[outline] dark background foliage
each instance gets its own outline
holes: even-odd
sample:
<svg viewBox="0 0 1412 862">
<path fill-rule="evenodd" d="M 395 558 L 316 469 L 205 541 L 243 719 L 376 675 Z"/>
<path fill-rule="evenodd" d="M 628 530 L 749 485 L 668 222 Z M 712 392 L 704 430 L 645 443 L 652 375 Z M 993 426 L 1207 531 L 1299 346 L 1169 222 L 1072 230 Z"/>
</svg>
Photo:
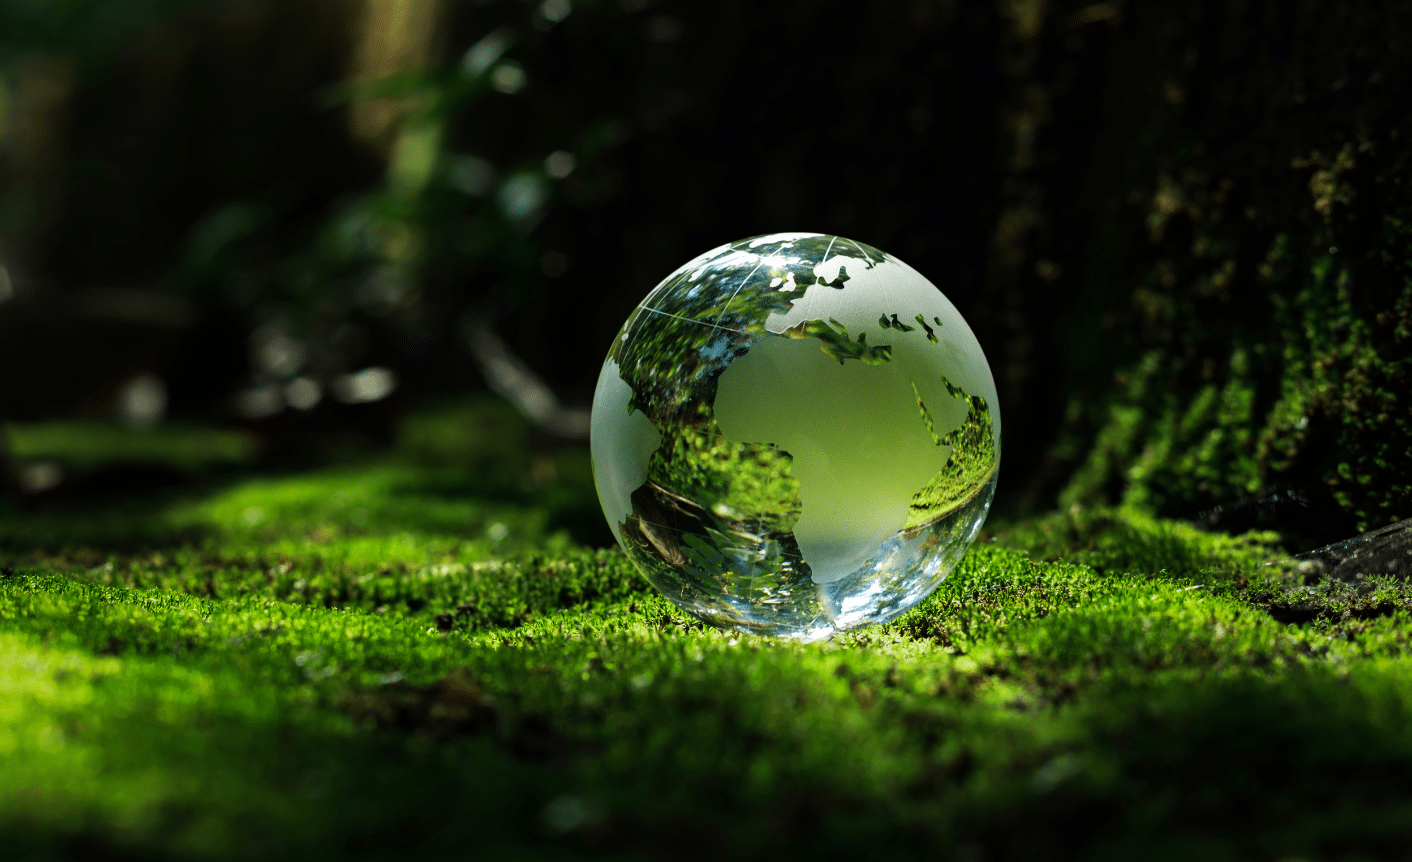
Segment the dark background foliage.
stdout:
<svg viewBox="0 0 1412 862">
<path fill-rule="evenodd" d="M 1021 511 L 1110 500 L 1232 529 L 1273 522 L 1305 544 L 1407 515 L 1412 500 L 1405 356 L 1412 318 L 1407 262 L 1406 4 L 1044 2 L 577 2 L 182 2 L 42 3 L 0 2 L 4 104 L 0 259 L 8 272 L 0 319 L 0 416 L 14 420 L 121 412 L 136 378 L 161 381 L 171 416 L 243 422 L 260 431 L 271 457 L 310 457 L 319 434 L 359 427 L 375 442 L 400 399 L 481 388 L 492 332 L 571 407 L 587 405 L 606 344 L 641 295 L 681 262 L 726 240 L 781 230 L 836 231 L 894 253 L 930 277 L 966 314 L 993 363 L 1006 427 L 999 505 Z M 293 406 L 302 380 L 326 394 L 365 367 L 392 368 L 401 384 L 389 404 Z"/>
</svg>

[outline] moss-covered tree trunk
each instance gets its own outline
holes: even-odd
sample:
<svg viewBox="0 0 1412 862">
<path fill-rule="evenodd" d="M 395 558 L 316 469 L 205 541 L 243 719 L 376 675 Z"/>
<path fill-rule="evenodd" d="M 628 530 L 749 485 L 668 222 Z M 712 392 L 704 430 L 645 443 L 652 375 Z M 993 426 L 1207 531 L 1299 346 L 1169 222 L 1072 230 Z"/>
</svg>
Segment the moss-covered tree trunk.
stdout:
<svg viewBox="0 0 1412 862">
<path fill-rule="evenodd" d="M 1250 3 L 1113 4 L 1050 8 L 1031 50 L 1032 68 L 1017 76 L 1014 115 L 1039 128 L 1029 167 L 1015 166 L 1013 223 L 1038 225 L 1010 243 L 1013 276 L 997 269 L 992 290 L 1032 298 L 1041 315 L 1025 314 L 1036 344 L 1032 367 L 1046 359 L 1046 351 L 1067 361 L 1030 387 L 1065 392 L 1059 444 L 1034 480 L 1037 501 L 1060 488 L 1064 506 L 1107 499 L 1184 517 L 1246 498 L 1278 495 L 1285 509 L 1315 514 L 1275 525 L 1293 527 L 1295 543 L 1309 543 L 1412 515 L 1412 281 L 1409 281 L 1409 180 L 1404 176 L 1412 153 L 1407 94 L 1412 13 L 1396 4 Z M 998 259 L 1016 232 L 1002 219 L 996 242 Z M 1089 137 L 1075 136 L 1075 116 L 1099 119 Z M 1087 151 L 1080 188 L 1072 182 L 1078 156 Z M 1104 54 L 1102 82 L 1086 71 Z"/>
</svg>

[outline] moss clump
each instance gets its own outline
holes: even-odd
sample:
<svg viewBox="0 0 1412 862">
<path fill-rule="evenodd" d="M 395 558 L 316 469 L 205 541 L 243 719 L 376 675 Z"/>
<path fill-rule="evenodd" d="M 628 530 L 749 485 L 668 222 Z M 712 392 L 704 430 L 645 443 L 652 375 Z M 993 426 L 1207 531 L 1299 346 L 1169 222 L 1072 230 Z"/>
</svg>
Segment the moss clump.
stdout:
<svg viewBox="0 0 1412 862">
<path fill-rule="evenodd" d="M 1336 589 L 1304 584 L 1296 570 L 1263 564 L 1278 552 L 1267 535 L 1231 539 L 1131 511 L 1085 509 L 997 528 L 999 540 L 977 544 L 936 594 L 896 622 L 809 646 L 717 632 L 674 610 L 616 552 L 582 547 L 537 504 L 532 454 L 506 451 L 506 482 L 420 468 L 476 409 L 456 408 L 414 418 L 416 451 L 284 477 L 251 475 L 223 486 L 149 500 L 140 519 L 102 506 L 39 514 L 7 511 L 0 550 L 0 842 L 30 859 L 92 854 L 224 859 L 488 852 L 538 857 L 876 855 L 921 859 L 972 847 L 992 857 L 1198 855 L 1213 858 L 1398 854 L 1412 832 L 1412 666 L 1408 638 L 1412 591 L 1393 582 Z M 593 494 L 567 466 L 583 453 L 559 455 L 562 493 Z M 74 545 L 29 541 L 28 528 L 81 537 Z"/>
<path fill-rule="evenodd" d="M 1213 31 L 1197 26 L 1192 6 L 1135 11 L 1129 50 L 1117 56 L 1113 99 L 1147 107 L 1114 115 L 1112 133 L 1151 144 L 1120 163 L 1109 163 L 1103 180 L 1112 205 L 1098 227 L 1105 261 L 1090 270 L 1086 301 L 1108 307 L 1107 338 L 1129 351 L 1107 398 L 1070 403 L 1071 442 L 1056 453 L 1077 467 L 1061 497 L 1062 505 L 1108 501 L 1180 517 L 1256 494 L 1293 490 L 1319 515 L 1290 538 L 1312 545 L 1412 515 L 1412 417 L 1406 395 L 1412 388 L 1411 186 L 1405 181 L 1412 130 L 1398 93 L 1408 81 L 1401 51 L 1382 35 L 1405 26 L 1405 13 L 1388 10 L 1354 16 L 1308 6 L 1281 15 L 1280 34 L 1268 33 L 1257 10 L 1205 9 Z M 1270 63 L 1231 65 L 1217 44 L 1241 45 L 1241 55 L 1270 57 Z M 1346 45 L 1364 46 L 1353 59 Z"/>
<path fill-rule="evenodd" d="M 4 428 L 11 458 L 21 461 L 50 460 L 81 469 L 127 462 L 159 462 L 179 469 L 192 470 L 215 467 L 249 465 L 255 461 L 255 443 L 249 436 L 235 431 L 222 431 L 201 427 L 165 427 L 149 429 L 126 426 L 115 422 L 93 421 L 81 422 L 10 423 Z"/>
</svg>

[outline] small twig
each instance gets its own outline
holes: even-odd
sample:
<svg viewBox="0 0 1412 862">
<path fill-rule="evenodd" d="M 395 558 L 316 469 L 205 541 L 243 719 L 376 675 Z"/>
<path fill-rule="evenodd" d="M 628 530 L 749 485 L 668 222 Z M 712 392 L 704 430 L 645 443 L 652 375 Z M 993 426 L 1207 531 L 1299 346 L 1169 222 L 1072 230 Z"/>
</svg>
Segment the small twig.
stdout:
<svg viewBox="0 0 1412 862">
<path fill-rule="evenodd" d="M 528 419 L 542 430 L 568 440 L 585 440 L 589 437 L 590 411 L 579 408 L 566 408 L 545 381 L 533 372 L 524 361 L 512 353 L 501 339 L 488 329 L 474 328 L 467 335 L 468 344 L 491 389 L 508 400 Z"/>
</svg>

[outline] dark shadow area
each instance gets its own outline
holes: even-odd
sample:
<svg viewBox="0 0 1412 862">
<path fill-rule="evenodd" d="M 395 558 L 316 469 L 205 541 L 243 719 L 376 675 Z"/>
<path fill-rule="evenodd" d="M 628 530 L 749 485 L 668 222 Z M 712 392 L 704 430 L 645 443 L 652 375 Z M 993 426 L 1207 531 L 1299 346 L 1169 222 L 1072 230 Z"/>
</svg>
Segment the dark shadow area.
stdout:
<svg viewBox="0 0 1412 862">
<path fill-rule="evenodd" d="M 0 418 L 112 417 L 244 425 L 267 439 L 261 455 L 272 468 L 319 462 L 349 424 L 382 446 L 395 415 L 424 396 L 492 390 L 508 396 L 557 441 L 579 441 L 605 346 L 650 286 L 693 255 L 742 236 L 798 229 L 851 236 L 902 258 L 936 283 L 968 318 L 992 364 L 1006 435 L 996 510 L 1024 516 L 1070 500 L 1136 503 L 1171 518 L 1203 514 L 1216 530 L 1274 527 L 1306 549 L 1406 515 L 1406 432 L 1395 398 L 1409 387 L 1403 261 L 1408 205 L 1403 175 L 1406 10 L 1186 2 L 1148 9 L 1109 3 L 894 4 L 706 2 L 420 3 L 411 15 L 398 2 L 125 0 L 92 20 L 74 7 L 11 5 L 0 16 L 0 248 Z M 1294 489 L 1308 508 L 1246 503 Z"/>
</svg>

